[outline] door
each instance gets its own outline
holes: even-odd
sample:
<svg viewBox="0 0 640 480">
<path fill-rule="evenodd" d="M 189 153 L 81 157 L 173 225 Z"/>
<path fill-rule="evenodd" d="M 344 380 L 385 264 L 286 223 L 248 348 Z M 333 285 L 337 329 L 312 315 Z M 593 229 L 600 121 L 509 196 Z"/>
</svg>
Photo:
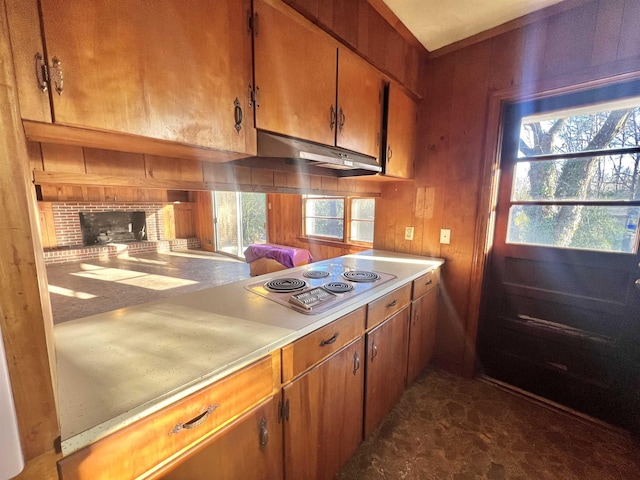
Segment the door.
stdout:
<svg viewBox="0 0 640 480">
<path fill-rule="evenodd" d="M 329 38 L 284 4 L 256 0 L 254 4 L 255 20 L 254 60 L 256 91 L 256 128 L 329 145 L 335 145 L 337 47 Z"/>
<path fill-rule="evenodd" d="M 383 86 L 382 80 L 378 73 L 364 61 L 346 48 L 340 48 L 338 62 L 338 108 L 336 145 L 343 148 L 365 154 L 378 159 L 380 158 L 381 142 Z"/>
<path fill-rule="evenodd" d="M 433 356 L 436 332 L 438 289 L 433 287 L 429 292 L 412 302 L 411 307 L 411 313 L 407 375 L 407 386 L 412 383 L 429 364 Z"/>
<path fill-rule="evenodd" d="M 640 108 L 640 82 L 508 106 L 504 113 L 501 170 L 493 247 L 483 295 L 483 313 L 480 324 L 479 349 L 482 365 L 488 375 L 583 412 L 628 428 L 634 421 L 637 429 L 640 383 L 640 307 L 638 236 L 638 220 L 640 213 Z"/>
<path fill-rule="evenodd" d="M 384 175 L 402 178 L 413 178 L 413 164 L 416 152 L 417 104 L 409 97 L 395 83 L 390 83 L 388 91 L 386 138 L 384 169 Z"/>
<path fill-rule="evenodd" d="M 355 452 L 362 439 L 363 397 L 363 387 L 364 377 L 361 362 L 363 350 L 363 339 L 359 338 L 284 388 L 285 408 L 287 418 L 284 423 L 285 479 L 303 479 L 332 480 L 339 470 Z"/>
<path fill-rule="evenodd" d="M 250 11 L 250 0 L 191 0 L 187 9 L 182 1 L 166 0 L 139 2 L 116 0 L 85 0 L 81 2 L 62 0 L 41 0 L 43 30 L 52 84 L 50 89 L 55 123 L 131 134 L 236 152 L 255 150 L 255 134 L 247 94 L 252 77 L 251 52 L 251 34 L 247 27 L 247 17 Z"/>
<path fill-rule="evenodd" d="M 371 331 L 367 335 L 367 349 L 364 435 L 366 439 L 370 435 L 399 400 L 405 389 L 407 368 L 409 325 L 409 307 L 406 307 Z"/>
<path fill-rule="evenodd" d="M 216 251 L 239 257 L 243 255 L 245 249 L 251 244 L 266 243 L 266 194 L 249 192 L 216 192 L 214 194 L 214 215 L 216 242 Z"/>
</svg>

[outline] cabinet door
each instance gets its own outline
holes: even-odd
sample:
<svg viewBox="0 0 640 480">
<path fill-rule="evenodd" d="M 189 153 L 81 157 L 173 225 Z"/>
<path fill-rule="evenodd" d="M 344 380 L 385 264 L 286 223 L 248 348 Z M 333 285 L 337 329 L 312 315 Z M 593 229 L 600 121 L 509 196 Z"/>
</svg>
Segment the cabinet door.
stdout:
<svg viewBox="0 0 640 480">
<path fill-rule="evenodd" d="M 41 0 L 43 29 L 50 67 L 52 104 L 55 123 L 130 134 L 235 152 L 255 150 L 255 133 L 252 127 L 252 114 L 248 110 L 248 90 L 251 83 L 251 35 L 246 24 L 251 5 L 249 0 L 191 0 L 187 6 L 179 0 L 165 0 L 136 2 L 120 0 L 86 0 L 79 2 L 64 0 Z M 64 81 L 57 80 L 54 67 L 59 62 Z M 62 94 L 56 93 L 56 87 L 62 87 Z M 236 128 L 241 116 L 240 131 Z"/>
<path fill-rule="evenodd" d="M 327 480 L 332 479 L 339 470 L 354 453 L 362 439 L 363 399 L 363 369 L 361 365 L 364 339 L 360 338 L 324 361 L 304 375 L 284 388 L 285 410 L 289 413 L 284 425 L 285 479 L 302 479 Z"/>
<path fill-rule="evenodd" d="M 368 64 L 346 48 L 340 48 L 338 60 L 338 127 L 336 145 L 340 147 L 375 157 L 380 159 L 380 133 L 382 125 L 382 95 L 383 83 L 381 78 Z"/>
<path fill-rule="evenodd" d="M 365 425 L 364 430 L 365 438 L 371 434 L 400 398 L 405 388 L 406 378 L 409 322 L 409 308 L 407 307 L 383 323 L 367 334 L 367 358 L 365 408 Z"/>
<path fill-rule="evenodd" d="M 254 60 L 257 102 L 256 111 L 256 128 L 334 146 L 335 135 L 337 47 L 322 33 L 287 7 L 258 0 L 254 2 L 255 20 L 255 56 Z"/>
<path fill-rule="evenodd" d="M 273 480 L 282 479 L 282 429 L 278 419 L 278 397 L 272 397 L 238 419 L 213 438 L 196 447 L 196 451 L 166 475 L 162 476 L 163 480 L 208 480 L 214 477 L 218 480 Z"/>
<path fill-rule="evenodd" d="M 387 138 L 385 156 L 385 175 L 403 178 L 413 178 L 413 163 L 416 151 L 417 106 L 413 100 L 401 91 L 397 85 L 390 83 L 389 90 L 387 124 Z"/>
<path fill-rule="evenodd" d="M 409 336 L 409 346 L 407 376 L 407 385 L 411 384 L 426 367 L 432 359 L 435 341 L 437 312 L 438 288 L 433 288 L 426 294 L 411 303 L 411 318 Z"/>
</svg>

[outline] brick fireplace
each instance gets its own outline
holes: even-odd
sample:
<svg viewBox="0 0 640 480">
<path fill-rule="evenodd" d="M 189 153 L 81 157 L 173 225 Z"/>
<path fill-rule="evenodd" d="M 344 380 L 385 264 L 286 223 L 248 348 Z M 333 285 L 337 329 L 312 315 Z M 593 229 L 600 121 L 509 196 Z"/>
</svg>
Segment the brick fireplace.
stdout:
<svg viewBox="0 0 640 480">
<path fill-rule="evenodd" d="M 164 239 L 164 231 L 163 203 L 141 203 L 79 202 L 52 202 L 51 207 L 57 248 L 45 249 L 44 253 L 45 263 L 49 264 L 118 256 L 125 256 L 130 253 L 167 252 L 174 250 L 183 250 L 189 248 L 200 248 L 198 238 L 180 239 Z M 87 218 L 97 213 L 111 213 L 109 212 L 132 213 L 144 213 L 146 241 L 115 242 L 90 246 L 83 245 L 83 230 L 81 222 L 81 213 Z"/>
</svg>

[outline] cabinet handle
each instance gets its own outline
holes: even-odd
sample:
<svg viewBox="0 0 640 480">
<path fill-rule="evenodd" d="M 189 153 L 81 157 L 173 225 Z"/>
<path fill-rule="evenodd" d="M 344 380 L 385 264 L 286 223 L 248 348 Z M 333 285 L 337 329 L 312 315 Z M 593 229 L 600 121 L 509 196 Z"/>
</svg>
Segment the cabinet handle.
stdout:
<svg viewBox="0 0 640 480">
<path fill-rule="evenodd" d="M 358 354 L 356 353 L 358 352 L 354 353 L 354 358 L 353 375 L 356 375 L 356 373 L 360 368 L 360 360 Z"/>
<path fill-rule="evenodd" d="M 640 288 L 640 278 L 638 279 L 636 279 L 635 284 L 635 285 L 639 290 Z"/>
<path fill-rule="evenodd" d="M 330 108 L 330 130 L 333 131 L 336 121 L 336 112 L 333 105 L 331 105 Z"/>
<path fill-rule="evenodd" d="M 213 404 L 208 406 L 206 410 L 202 413 L 187 422 L 181 423 L 176 424 L 174 428 L 168 433 L 175 434 L 180 432 L 185 429 L 193 429 L 203 424 L 206 420 L 214 411 L 220 404 Z"/>
<path fill-rule="evenodd" d="M 237 97 L 236 98 L 234 102 L 234 120 L 235 122 L 234 127 L 239 135 L 241 129 L 241 124 L 243 120 L 243 114 L 242 110 L 241 105 Z"/>
<path fill-rule="evenodd" d="M 64 84 L 63 73 L 62 69 L 61 62 L 57 57 L 53 57 L 50 75 L 51 82 L 53 83 L 55 91 L 62 96 Z"/>
<path fill-rule="evenodd" d="M 46 64 L 42 55 L 38 52 L 35 56 L 35 71 L 38 88 L 44 93 L 48 92 L 47 75 L 47 68 Z"/>
<path fill-rule="evenodd" d="M 249 84 L 248 87 L 248 93 L 247 98 L 248 106 L 249 108 L 253 107 L 254 93 L 253 88 L 251 84 Z"/>
<path fill-rule="evenodd" d="M 433 282 L 433 280 L 431 279 L 425 283 L 426 286 L 431 285 Z"/>
<path fill-rule="evenodd" d="M 397 300 L 395 298 L 393 301 L 386 305 L 387 308 L 395 306 L 397 304 Z"/>
<path fill-rule="evenodd" d="M 326 340 L 322 340 L 319 346 L 323 346 L 332 344 L 336 341 L 338 336 L 338 332 L 336 332 L 332 337 Z"/>
<path fill-rule="evenodd" d="M 267 420 L 263 417 L 260 422 L 259 427 L 259 440 L 260 450 L 263 451 L 267 445 L 269 440 L 269 435 L 267 425 Z"/>
<path fill-rule="evenodd" d="M 371 360 L 373 363 L 373 360 L 377 357 L 378 353 L 378 349 L 375 343 L 373 343 L 372 346 Z"/>
<path fill-rule="evenodd" d="M 341 132 L 343 128 L 346 120 L 346 117 L 342 108 L 341 107 L 339 111 L 340 121 L 339 125 L 339 129 Z"/>
<path fill-rule="evenodd" d="M 389 161 L 391 160 L 393 153 L 392 149 L 390 145 L 388 145 L 387 152 L 387 159 L 385 160 Z"/>
</svg>

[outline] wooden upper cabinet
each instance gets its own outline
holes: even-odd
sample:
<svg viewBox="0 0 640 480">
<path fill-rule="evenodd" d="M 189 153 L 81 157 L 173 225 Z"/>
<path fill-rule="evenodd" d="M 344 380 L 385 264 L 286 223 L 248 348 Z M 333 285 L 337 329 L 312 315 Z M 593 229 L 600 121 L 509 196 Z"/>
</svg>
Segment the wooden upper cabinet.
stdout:
<svg viewBox="0 0 640 480">
<path fill-rule="evenodd" d="M 332 39 L 326 34 L 281 2 L 270 0 L 256 0 L 254 4 L 255 20 L 255 54 L 254 63 L 256 86 L 256 128 L 332 146 L 340 147 L 380 159 L 380 135 L 382 124 L 382 93 L 383 83 L 381 74 L 355 54 Z"/>
<path fill-rule="evenodd" d="M 254 62 L 256 87 L 256 128 L 312 141 L 333 146 L 335 139 L 337 46 L 326 36 L 280 2 L 256 0 L 254 6 L 255 57 Z"/>
<path fill-rule="evenodd" d="M 392 82 L 389 86 L 388 99 L 387 126 L 384 175 L 402 178 L 413 178 L 413 164 L 416 152 L 417 110 L 417 104 L 396 85 Z"/>
<path fill-rule="evenodd" d="M 187 7 L 179 0 L 160 0 L 144 6 L 138 2 L 118 0 L 86 0 L 78 3 L 65 0 L 41 0 L 41 18 L 47 55 L 53 118 L 55 124 L 122 133 L 226 151 L 254 153 L 255 149 L 255 134 L 248 93 L 252 78 L 251 59 L 251 35 L 247 23 L 250 6 L 250 0 L 192 0 Z M 31 88 L 38 93 L 34 74 Z M 23 81 L 19 88 L 27 88 Z"/>
<path fill-rule="evenodd" d="M 380 159 L 380 135 L 382 124 L 382 114 L 383 82 L 381 76 L 363 60 L 346 48 L 340 48 L 338 58 L 338 125 L 336 145 L 343 148 L 365 154 Z"/>
</svg>

